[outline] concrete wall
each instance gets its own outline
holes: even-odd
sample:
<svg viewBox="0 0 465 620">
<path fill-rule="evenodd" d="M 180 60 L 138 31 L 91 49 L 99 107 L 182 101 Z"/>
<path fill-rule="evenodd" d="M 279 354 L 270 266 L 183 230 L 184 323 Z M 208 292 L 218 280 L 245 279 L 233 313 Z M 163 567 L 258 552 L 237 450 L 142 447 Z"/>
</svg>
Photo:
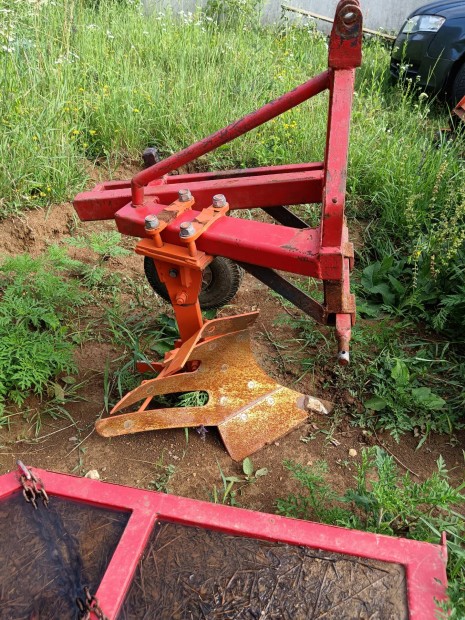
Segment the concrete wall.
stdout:
<svg viewBox="0 0 465 620">
<path fill-rule="evenodd" d="M 380 29 L 397 32 L 409 14 L 418 7 L 427 3 L 427 0 L 361 0 L 360 2 L 364 19 L 364 26 L 375 30 Z M 274 21 L 280 18 L 281 12 L 281 4 L 285 4 L 296 7 L 315 12 L 332 18 L 339 0 L 268 0 L 264 8 L 264 18 L 268 21 Z M 323 22 L 318 22 L 319 26 Z"/>
<path fill-rule="evenodd" d="M 380 29 L 397 32 L 409 13 L 419 6 L 426 3 L 426 0 L 361 0 L 361 5 L 364 18 L 364 25 L 369 28 Z M 333 18 L 338 0 L 265 0 L 263 11 L 263 18 L 266 23 L 274 22 L 280 19 L 282 13 L 281 4 L 285 4 L 318 13 Z M 197 4 L 205 4 L 206 0 L 141 0 L 147 12 L 157 8 L 169 5 L 176 11 L 182 10 L 192 11 Z M 327 32 L 328 27 L 321 21 L 317 21 L 317 26 Z M 295 13 L 286 12 L 287 16 L 296 15 Z"/>
</svg>

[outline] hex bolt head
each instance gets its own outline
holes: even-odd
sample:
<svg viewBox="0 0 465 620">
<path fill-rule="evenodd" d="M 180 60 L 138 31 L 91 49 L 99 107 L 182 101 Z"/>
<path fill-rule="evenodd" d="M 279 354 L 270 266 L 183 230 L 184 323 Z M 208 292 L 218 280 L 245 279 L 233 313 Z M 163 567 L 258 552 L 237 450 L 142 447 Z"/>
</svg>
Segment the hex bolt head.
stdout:
<svg viewBox="0 0 465 620">
<path fill-rule="evenodd" d="M 178 271 L 174 269 L 170 269 L 169 272 L 169 276 L 172 278 L 176 278 L 178 274 Z"/>
<path fill-rule="evenodd" d="M 155 230 L 159 227 L 160 223 L 158 217 L 154 214 L 152 214 L 145 217 L 145 230 L 149 231 L 151 230 Z"/>
<path fill-rule="evenodd" d="M 184 202 L 186 202 L 192 199 L 192 195 L 189 189 L 185 188 L 187 189 L 180 189 L 178 192 L 178 197 L 179 201 Z"/>
<path fill-rule="evenodd" d="M 193 225 L 192 222 L 182 222 L 180 225 L 180 231 L 179 236 L 182 238 L 187 238 L 192 236 L 195 234 L 195 230 Z"/>
<path fill-rule="evenodd" d="M 227 202 L 225 196 L 222 194 L 218 194 L 213 196 L 212 205 L 216 208 L 220 208 L 226 206 Z"/>
</svg>

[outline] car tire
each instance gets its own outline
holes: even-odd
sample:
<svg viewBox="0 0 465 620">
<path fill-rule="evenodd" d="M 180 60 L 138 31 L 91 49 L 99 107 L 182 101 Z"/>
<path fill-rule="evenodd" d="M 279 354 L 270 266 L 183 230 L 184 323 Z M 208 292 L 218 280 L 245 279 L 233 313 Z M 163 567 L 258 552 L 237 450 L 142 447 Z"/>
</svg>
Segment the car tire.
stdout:
<svg viewBox="0 0 465 620">
<path fill-rule="evenodd" d="M 217 309 L 229 303 L 236 294 L 240 286 L 243 276 L 243 272 L 242 268 L 230 259 L 223 257 L 215 257 L 211 263 L 207 266 L 203 273 L 202 289 L 199 295 L 199 300 L 201 308 L 205 310 L 212 309 Z M 144 268 L 145 274 L 150 285 L 155 292 L 166 301 L 170 302 L 168 292 L 164 283 L 160 281 L 153 259 L 149 257 L 144 257 Z"/>
<path fill-rule="evenodd" d="M 452 84 L 451 93 L 451 101 L 454 108 L 458 103 L 465 95 L 465 61 L 460 67 L 457 72 L 454 78 Z"/>
</svg>

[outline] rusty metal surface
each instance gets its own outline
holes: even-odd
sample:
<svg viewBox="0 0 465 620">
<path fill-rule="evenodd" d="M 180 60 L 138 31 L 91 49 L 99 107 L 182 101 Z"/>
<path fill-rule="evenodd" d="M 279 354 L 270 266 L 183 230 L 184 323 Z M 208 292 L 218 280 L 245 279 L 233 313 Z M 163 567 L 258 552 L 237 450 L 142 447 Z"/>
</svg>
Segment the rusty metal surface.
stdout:
<svg viewBox="0 0 465 620">
<path fill-rule="evenodd" d="M 120 410 L 142 400 L 147 408 L 151 399 L 157 395 L 198 390 L 207 391 L 209 399 L 204 407 L 141 409 L 135 412 L 111 416 L 96 423 L 98 433 L 107 437 L 144 431 L 191 426 L 218 426 L 227 450 L 233 459 L 240 460 L 286 434 L 307 420 L 309 408 L 304 395 L 282 386 L 266 374 L 257 364 L 250 349 L 249 335 L 247 331 L 218 335 L 227 323 L 205 326 L 214 328 L 215 337 L 193 346 L 187 361 L 198 360 L 201 365 L 194 371 L 148 380 L 120 401 L 115 410 Z M 253 317 L 239 317 L 244 324 Z"/>
</svg>

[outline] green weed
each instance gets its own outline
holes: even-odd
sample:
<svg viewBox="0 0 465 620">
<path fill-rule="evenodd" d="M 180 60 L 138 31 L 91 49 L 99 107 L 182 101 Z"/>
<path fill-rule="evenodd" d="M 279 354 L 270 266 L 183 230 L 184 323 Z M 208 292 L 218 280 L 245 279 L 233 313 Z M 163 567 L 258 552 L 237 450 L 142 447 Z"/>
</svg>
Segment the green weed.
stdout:
<svg viewBox="0 0 465 620">
<path fill-rule="evenodd" d="M 159 460 L 156 464 L 155 474 L 155 478 L 149 483 L 149 487 L 157 491 L 164 493 L 169 493 L 169 483 L 176 470 L 175 466 L 172 464 L 165 465 L 164 463 L 163 454 Z"/>
<path fill-rule="evenodd" d="M 0 403 L 8 399 L 20 406 L 29 394 L 46 395 L 48 389 L 54 385 L 61 388 L 57 382 L 51 383 L 60 373 L 71 373 L 76 370 L 73 358 L 73 343 L 71 337 L 71 328 L 76 308 L 84 304 L 87 298 L 75 282 L 64 278 L 76 264 L 67 257 L 65 252 L 53 246 L 47 253 L 38 258 L 22 255 L 4 260 L 0 267 Z"/>
</svg>

